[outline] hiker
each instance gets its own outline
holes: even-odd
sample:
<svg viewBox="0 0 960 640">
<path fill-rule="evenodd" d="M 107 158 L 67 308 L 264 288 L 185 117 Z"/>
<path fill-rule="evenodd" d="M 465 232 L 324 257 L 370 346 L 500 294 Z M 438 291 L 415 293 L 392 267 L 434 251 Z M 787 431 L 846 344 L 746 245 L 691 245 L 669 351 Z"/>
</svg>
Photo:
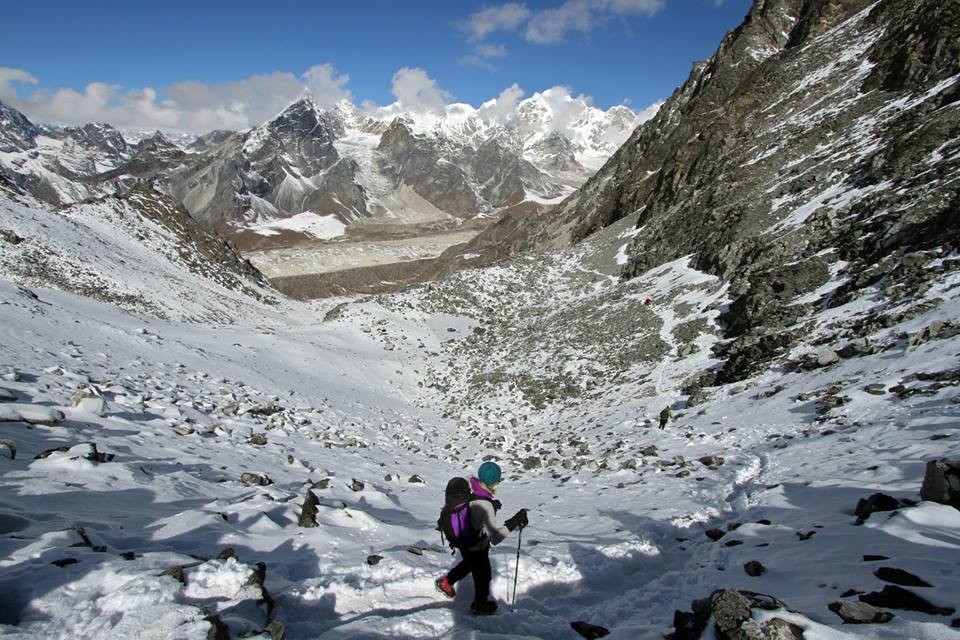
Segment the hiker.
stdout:
<svg viewBox="0 0 960 640">
<path fill-rule="evenodd" d="M 671 417 L 672 417 L 672 412 L 670 406 L 668 405 L 660 412 L 660 416 L 659 429 L 663 430 Z"/>
<path fill-rule="evenodd" d="M 492 572 L 489 557 L 490 545 L 500 544 L 509 533 L 528 524 L 526 509 L 520 510 L 499 528 L 496 522 L 496 514 L 502 504 L 493 497 L 501 478 L 501 468 L 489 460 L 479 466 L 477 476 L 471 477 L 469 483 L 463 478 L 452 478 L 448 484 L 446 491 L 446 505 L 437 524 L 453 546 L 461 551 L 462 560 L 449 572 L 435 581 L 436 588 L 450 599 L 455 596 L 454 584 L 472 573 L 475 592 L 470 611 L 476 615 L 487 615 L 497 612 L 497 603 L 488 600 Z"/>
</svg>

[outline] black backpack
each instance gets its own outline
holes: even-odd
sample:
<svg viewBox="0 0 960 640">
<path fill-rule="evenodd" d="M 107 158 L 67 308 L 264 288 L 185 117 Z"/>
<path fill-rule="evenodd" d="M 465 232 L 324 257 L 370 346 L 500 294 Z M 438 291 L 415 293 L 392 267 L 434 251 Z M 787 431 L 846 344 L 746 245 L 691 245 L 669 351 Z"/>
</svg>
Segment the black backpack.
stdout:
<svg viewBox="0 0 960 640">
<path fill-rule="evenodd" d="M 448 482 L 445 492 L 445 504 L 441 511 L 437 524 L 442 536 L 446 538 L 453 549 L 466 549 L 476 545 L 484 534 L 474 529 L 469 508 L 470 502 L 477 498 L 472 494 L 469 482 L 463 477 L 455 477 Z"/>
</svg>

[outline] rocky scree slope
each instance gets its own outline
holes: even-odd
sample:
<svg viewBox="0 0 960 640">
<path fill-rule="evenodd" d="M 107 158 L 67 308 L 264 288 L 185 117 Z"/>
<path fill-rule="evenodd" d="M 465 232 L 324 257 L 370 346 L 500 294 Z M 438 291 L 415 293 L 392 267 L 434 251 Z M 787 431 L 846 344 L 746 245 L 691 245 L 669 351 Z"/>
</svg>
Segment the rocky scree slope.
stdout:
<svg viewBox="0 0 960 640">
<path fill-rule="evenodd" d="M 715 381 L 736 381 L 787 352 L 803 333 L 803 321 L 823 306 L 840 306 L 865 291 L 877 291 L 876 315 L 930 286 L 928 261 L 953 255 L 958 246 L 957 186 L 960 172 L 959 6 L 927 0 L 865 2 L 861 1 L 777 0 L 755 3 L 743 25 L 729 34 L 711 59 L 699 65 L 650 123 L 645 123 L 592 179 L 551 213 L 501 221 L 463 250 L 497 258 L 524 249 L 558 246 L 578 240 L 631 213 L 638 212 L 637 231 L 621 274 L 628 279 L 683 256 L 692 256 L 692 267 L 722 278 L 730 287 L 731 305 L 720 319 L 728 339 L 718 352 L 726 361 Z M 948 271 L 956 266 L 949 260 L 936 268 Z M 845 327 L 842 332 L 860 333 L 863 327 Z"/>
</svg>

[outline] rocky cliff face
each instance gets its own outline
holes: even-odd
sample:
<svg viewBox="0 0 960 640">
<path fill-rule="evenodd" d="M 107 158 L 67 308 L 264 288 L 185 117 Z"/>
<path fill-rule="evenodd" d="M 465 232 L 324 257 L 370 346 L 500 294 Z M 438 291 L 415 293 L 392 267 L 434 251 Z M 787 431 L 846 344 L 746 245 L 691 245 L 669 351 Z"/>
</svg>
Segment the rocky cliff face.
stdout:
<svg viewBox="0 0 960 640">
<path fill-rule="evenodd" d="M 629 214 L 639 212 L 638 226 L 621 274 L 629 279 L 676 258 L 692 255 L 692 266 L 726 280 L 732 302 L 722 319 L 728 340 L 718 351 L 726 362 L 717 380 L 737 380 L 790 350 L 813 308 L 842 304 L 869 291 L 878 310 L 907 302 L 925 280 L 914 266 L 955 251 L 958 237 L 957 184 L 960 179 L 959 5 L 931 0 L 757 0 L 743 25 L 728 35 L 710 61 L 700 63 L 654 119 L 641 127 L 598 173 L 556 210 L 519 223 L 505 220 L 465 249 L 499 257 L 523 249 L 560 246 L 577 241 Z"/>
</svg>

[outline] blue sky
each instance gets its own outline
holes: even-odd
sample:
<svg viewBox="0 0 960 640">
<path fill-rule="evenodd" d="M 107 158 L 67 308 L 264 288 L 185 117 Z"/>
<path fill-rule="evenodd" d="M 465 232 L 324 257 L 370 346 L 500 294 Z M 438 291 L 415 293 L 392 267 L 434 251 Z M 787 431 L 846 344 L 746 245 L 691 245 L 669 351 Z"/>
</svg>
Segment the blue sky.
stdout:
<svg viewBox="0 0 960 640">
<path fill-rule="evenodd" d="M 624 103 L 638 111 L 668 96 L 686 77 L 693 61 L 711 56 L 725 32 L 739 25 L 751 5 L 750 0 L 556 0 L 540 2 L 295 2 L 288 0 L 219 2 L 168 0 L 162 3 L 74 1 L 11 2 L 5 7 L 0 52 L 0 99 L 22 109 L 34 120 L 70 124 L 97 119 L 118 125 L 200 130 L 221 119 L 234 125 L 257 124 L 293 98 L 298 83 L 333 98 L 348 97 L 357 104 L 389 105 L 400 95 L 479 105 L 516 84 L 526 95 L 560 85 L 604 108 Z"/>
</svg>

